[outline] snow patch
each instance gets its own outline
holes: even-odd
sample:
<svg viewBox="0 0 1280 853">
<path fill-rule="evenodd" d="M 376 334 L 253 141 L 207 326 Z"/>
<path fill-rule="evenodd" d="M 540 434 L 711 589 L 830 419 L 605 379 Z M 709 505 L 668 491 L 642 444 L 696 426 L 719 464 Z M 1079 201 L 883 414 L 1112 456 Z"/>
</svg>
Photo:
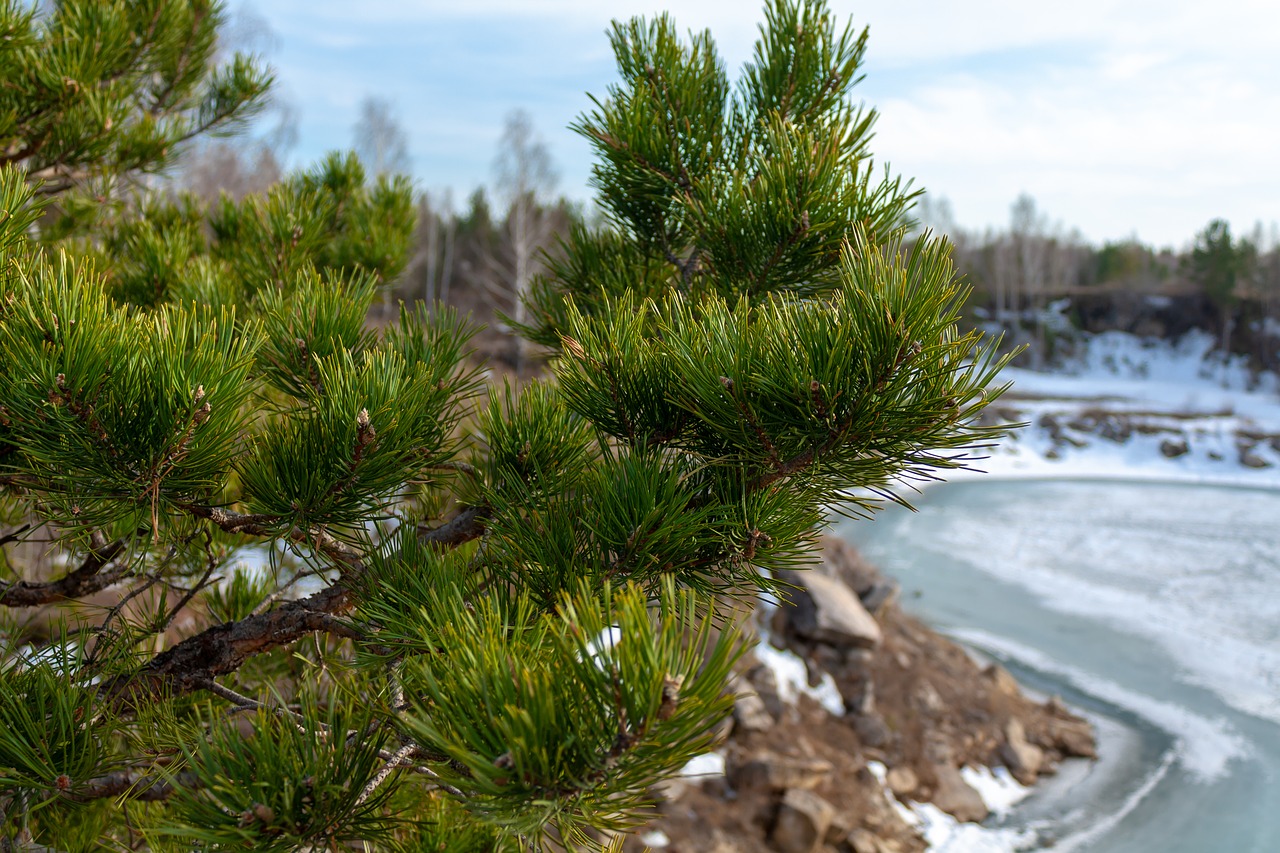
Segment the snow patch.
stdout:
<svg viewBox="0 0 1280 853">
<path fill-rule="evenodd" d="M 663 849 L 671 845 L 671 840 L 665 833 L 660 830 L 653 830 L 641 834 L 639 840 L 648 847 L 656 849 Z"/>
<path fill-rule="evenodd" d="M 603 660 L 611 657 L 615 649 L 622 639 L 622 631 L 616 626 L 612 626 L 602 630 L 588 645 L 589 650 L 592 660 L 603 667 Z"/>
<path fill-rule="evenodd" d="M 773 673 L 780 700 L 787 704 L 794 704 L 800 695 L 808 696 L 817 702 L 832 715 L 841 716 L 845 714 L 845 705 L 832 676 L 824 672 L 818 686 L 809 686 L 807 667 L 803 660 L 793 652 L 772 647 L 767 634 L 762 632 L 761 640 L 753 650 L 757 659 Z"/>
<path fill-rule="evenodd" d="M 1035 845 L 1037 838 L 1033 829 L 993 828 L 971 823 L 963 823 L 929 803 L 912 803 L 911 811 L 915 818 L 914 825 L 919 829 L 932 853 L 1010 853 L 1030 849 L 1028 845 Z"/>
<path fill-rule="evenodd" d="M 694 757 L 684 765 L 679 774 L 681 777 L 702 779 L 725 776 L 725 764 L 724 755 L 719 752 L 712 752 Z"/>
<path fill-rule="evenodd" d="M 977 791 L 991 812 L 999 818 L 1032 793 L 1033 789 L 1016 781 L 1008 769 L 1002 765 L 992 768 L 981 766 L 975 768 L 966 766 L 959 771 L 964 781 Z"/>
<path fill-rule="evenodd" d="M 905 805 L 892 795 L 886 785 L 887 769 L 881 762 L 868 762 L 866 766 L 882 786 L 887 801 L 904 820 L 919 831 L 925 839 L 929 850 L 935 853 L 1013 853 L 1028 849 L 1037 842 L 1037 834 L 1033 828 L 997 828 L 961 822 L 932 804 L 915 802 Z M 999 815 L 1030 793 L 1031 789 L 1021 785 L 1012 779 L 1005 768 L 997 768 L 995 772 L 988 768 L 966 768 L 961 769 L 962 777 L 977 790 L 993 813 Z"/>
</svg>

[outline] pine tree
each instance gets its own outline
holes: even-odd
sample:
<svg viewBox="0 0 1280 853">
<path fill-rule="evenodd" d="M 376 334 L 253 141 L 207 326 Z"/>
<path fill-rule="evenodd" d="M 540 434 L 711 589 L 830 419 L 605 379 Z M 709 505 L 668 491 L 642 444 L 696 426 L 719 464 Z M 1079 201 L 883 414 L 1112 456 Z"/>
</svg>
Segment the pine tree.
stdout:
<svg viewBox="0 0 1280 853">
<path fill-rule="evenodd" d="M 1184 266 L 1191 280 L 1201 288 L 1219 314 L 1221 327 L 1219 343 L 1224 359 L 1231 355 L 1231 337 L 1236 324 L 1241 298 L 1241 289 L 1256 258 L 1255 248 L 1246 240 L 1233 240 L 1228 221 L 1215 218 L 1198 234 L 1190 253 L 1185 257 Z"/>
<path fill-rule="evenodd" d="M 0 89 L 9 165 L 0 174 L 0 494 L 4 579 L 0 581 L 0 845 L 8 849 L 300 849 L 477 850 L 591 846 L 641 821 L 654 785 L 709 748 L 732 702 L 725 681 L 743 642 L 724 602 L 770 588 L 774 570 L 802 565 L 830 511 L 865 515 L 911 480 L 964 464 L 962 453 L 994 437 L 974 417 L 997 392 L 994 346 L 955 327 L 964 294 L 942 240 L 903 241 L 914 196 L 906 183 L 871 165 L 872 113 L 851 101 L 868 35 L 838 25 L 821 0 L 772 0 L 754 57 L 733 86 L 707 32 L 681 39 L 669 17 L 614 25 L 620 81 L 576 125 L 598 154 L 594 177 L 608 225 L 574 230 L 529 297 L 523 333 L 552 350 L 552 377 L 523 387 L 481 387 L 464 322 L 444 311 L 403 307 L 397 321 L 375 332 L 364 321 L 379 288 L 403 266 L 413 211 L 404 181 L 366 182 L 358 161 L 337 156 L 262 195 L 214 206 L 122 191 L 165 165 L 182 139 L 240 118 L 260 99 L 267 78 L 250 59 L 209 67 L 221 10 L 201 0 L 65 1 L 46 12 L 11 3 L 1 10 L 3 79 L 24 84 Z"/>
</svg>

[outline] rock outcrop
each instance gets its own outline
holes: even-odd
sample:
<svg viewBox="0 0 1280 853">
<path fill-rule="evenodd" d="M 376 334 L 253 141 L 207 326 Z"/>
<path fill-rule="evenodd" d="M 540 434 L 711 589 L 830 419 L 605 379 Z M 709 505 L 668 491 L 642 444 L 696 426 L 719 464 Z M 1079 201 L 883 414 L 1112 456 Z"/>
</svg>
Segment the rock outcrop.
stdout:
<svg viewBox="0 0 1280 853">
<path fill-rule="evenodd" d="M 829 537 L 820 566 L 782 579 L 793 587 L 767 620 L 766 640 L 796 654 L 806 664 L 810 687 L 830 679 L 839 691 L 846 713 L 834 714 L 807 696 L 785 703 L 773 671 L 749 653 L 739 668 L 733 724 L 722 747 L 726 771 L 724 777 L 666 787 L 654 824 L 666 840 L 664 850 L 681 853 L 721 850 L 811 853 L 920 853 L 926 844 L 893 802 L 930 802 L 962 821 L 981 821 L 988 807 L 959 771 L 966 766 L 1005 766 L 1018 780 L 1030 785 L 1068 756 L 1094 756 L 1092 729 L 1055 699 L 1040 704 L 1024 696 L 1008 672 L 997 665 L 982 666 L 960 647 L 903 613 L 896 603 L 898 588 L 844 542 Z M 882 783 L 868 764 L 875 761 L 888 769 Z M 625 849 L 639 851 L 644 845 L 632 838 Z"/>
<path fill-rule="evenodd" d="M 854 591 L 836 578 L 812 571 L 808 572 L 787 572 L 781 578 L 793 586 L 782 595 L 785 606 L 778 611 L 784 615 L 787 627 L 798 637 L 808 642 L 825 644 L 833 648 L 855 648 L 872 649 L 879 645 L 882 639 L 880 627 Z"/>
</svg>

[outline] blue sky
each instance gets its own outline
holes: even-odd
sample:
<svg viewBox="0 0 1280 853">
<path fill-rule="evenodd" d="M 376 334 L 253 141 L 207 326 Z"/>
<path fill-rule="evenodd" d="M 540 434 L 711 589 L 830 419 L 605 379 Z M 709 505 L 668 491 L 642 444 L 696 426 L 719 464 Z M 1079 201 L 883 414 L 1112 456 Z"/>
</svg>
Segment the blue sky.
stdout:
<svg viewBox="0 0 1280 853">
<path fill-rule="evenodd" d="M 1272 0 L 1087 0 L 1049 4 L 988 0 L 942 3 L 923 0 L 830 0 L 833 11 L 872 30 L 860 97 L 881 112 L 874 149 L 878 160 L 949 201 L 957 221 L 970 229 L 1005 225 L 1017 194 L 1030 192 L 1047 218 L 1096 241 L 1134 236 L 1157 245 L 1182 246 L 1213 217 L 1227 217 L 1238 232 L 1280 221 L 1280 5 Z M 279 95 L 297 112 L 300 139 L 290 156 L 294 166 L 312 162 L 327 150 L 350 146 L 359 101 L 368 94 L 390 99 L 408 136 L 417 185 L 436 194 L 449 189 L 459 205 L 475 187 L 489 182 L 504 117 L 515 107 L 528 110 L 560 173 L 559 192 L 585 201 L 591 151 L 565 127 L 590 105 L 586 93 L 602 95 L 615 76 L 605 31 L 611 19 L 670 10 L 681 29 L 710 28 L 732 73 L 748 58 L 762 14 L 750 0 L 522 0 L 258 0 L 243 7 L 275 31 L 267 57 L 276 69 Z"/>
</svg>

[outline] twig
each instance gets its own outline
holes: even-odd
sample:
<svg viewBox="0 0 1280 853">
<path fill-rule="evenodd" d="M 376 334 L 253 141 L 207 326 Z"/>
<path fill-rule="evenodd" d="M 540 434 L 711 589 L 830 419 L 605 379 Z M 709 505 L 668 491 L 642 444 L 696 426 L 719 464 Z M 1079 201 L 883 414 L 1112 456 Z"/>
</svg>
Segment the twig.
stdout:
<svg viewBox="0 0 1280 853">
<path fill-rule="evenodd" d="M 15 607 L 37 606 L 63 600 L 80 598 L 97 592 L 122 580 L 130 571 L 127 565 L 118 566 L 115 570 L 103 574 L 102 570 L 125 550 L 125 543 L 122 538 L 92 549 L 79 568 L 56 581 L 36 584 L 20 581 L 12 583 L 0 582 L 0 606 Z"/>
<path fill-rule="evenodd" d="M 781 470 L 784 464 L 779 457 L 775 446 L 760 424 L 752 411 L 738 395 L 734 393 L 735 384 L 732 378 L 722 376 L 720 380 L 726 391 L 734 402 L 744 420 L 751 426 L 763 448 L 768 455 L 770 463 L 776 471 Z"/>
<path fill-rule="evenodd" d="M 448 461 L 425 466 L 429 470 L 452 470 L 463 474 L 477 481 L 482 481 L 483 477 L 479 470 L 470 464 L 458 461 Z"/>
<path fill-rule="evenodd" d="M 402 765 L 407 763 L 408 757 L 417 751 L 417 745 L 411 742 L 402 745 L 368 782 L 355 801 L 356 806 L 362 805 L 393 772 Z"/>
<path fill-rule="evenodd" d="M 485 523 L 491 510 L 487 507 L 468 507 L 460 512 L 448 522 L 436 528 L 429 528 L 420 525 L 417 530 L 418 542 L 443 548 L 453 548 L 480 537 L 485 532 Z"/>
<path fill-rule="evenodd" d="M 159 625 L 155 627 L 154 633 L 162 633 L 166 631 L 181 610 L 185 608 L 195 595 L 209 584 L 211 576 L 218 566 L 218 562 L 212 553 L 211 544 L 211 536 L 204 530 L 204 547 L 207 563 L 207 568 L 199 581 L 186 592 L 176 605 L 172 608 Z"/>
<path fill-rule="evenodd" d="M 239 693 L 212 680 L 200 685 L 205 689 L 243 709 L 255 710 L 266 707 L 264 703 Z"/>
<path fill-rule="evenodd" d="M 399 674 L 399 661 L 388 664 L 388 680 L 392 693 L 392 707 L 394 711 L 398 713 L 406 708 L 404 686 Z"/>
<path fill-rule="evenodd" d="M 274 610 L 250 615 L 238 621 L 212 626 L 168 649 L 135 672 L 107 680 L 98 689 L 108 699 L 127 705 L 167 692 L 174 695 L 190 692 L 219 676 L 235 671 L 250 658 L 319 631 L 354 640 L 366 639 L 360 630 L 335 616 L 346 612 L 354 605 L 352 591 L 364 570 L 363 554 L 319 531 L 308 534 L 297 530 L 289 538 L 310 543 L 343 565 L 344 575 L 338 582 L 305 598 L 286 602 Z M 483 535 L 489 507 L 468 507 L 441 527 L 417 530 L 419 542 L 444 549 L 453 548 Z M 190 505 L 182 507 L 194 516 L 207 519 L 228 531 L 267 534 L 262 524 L 276 519 L 270 516 L 251 516 L 216 507 Z"/>
<path fill-rule="evenodd" d="M 149 802 L 163 801 L 171 797 L 177 786 L 172 782 L 146 775 L 133 770 L 125 770 L 90 779 L 82 785 L 64 795 L 75 802 L 83 802 L 110 797 L 124 797 L 130 800 Z M 173 778 L 181 787 L 198 787 L 201 781 L 193 772 L 185 771 Z"/>
<path fill-rule="evenodd" d="M 804 210 L 796 226 L 788 236 L 786 240 L 777 245 L 773 254 L 754 277 L 757 288 L 761 290 L 766 290 L 766 278 L 772 270 L 782 259 L 787 251 L 803 236 L 807 233 L 810 227 L 810 220 L 808 212 Z"/>
<path fill-rule="evenodd" d="M 257 615 L 265 611 L 287 593 L 289 589 L 302 579 L 320 573 L 316 570 L 307 566 L 302 566 L 287 581 L 276 590 L 267 596 L 251 611 L 250 615 Z"/>
<path fill-rule="evenodd" d="M 179 507 L 197 518 L 206 518 L 226 532 L 263 536 L 281 535 L 280 531 L 271 529 L 269 525 L 280 520 L 278 516 L 266 514 L 248 515 L 218 507 L 211 507 L 195 504 L 180 504 Z M 319 528 L 294 528 L 281 537 L 296 543 L 310 545 L 349 569 L 361 570 L 363 554 L 350 546 L 334 538 Z"/>
<path fill-rule="evenodd" d="M 0 547 L 4 546 L 20 539 L 23 534 L 32 528 L 31 524 L 27 523 L 10 533 L 0 537 Z"/>
</svg>

